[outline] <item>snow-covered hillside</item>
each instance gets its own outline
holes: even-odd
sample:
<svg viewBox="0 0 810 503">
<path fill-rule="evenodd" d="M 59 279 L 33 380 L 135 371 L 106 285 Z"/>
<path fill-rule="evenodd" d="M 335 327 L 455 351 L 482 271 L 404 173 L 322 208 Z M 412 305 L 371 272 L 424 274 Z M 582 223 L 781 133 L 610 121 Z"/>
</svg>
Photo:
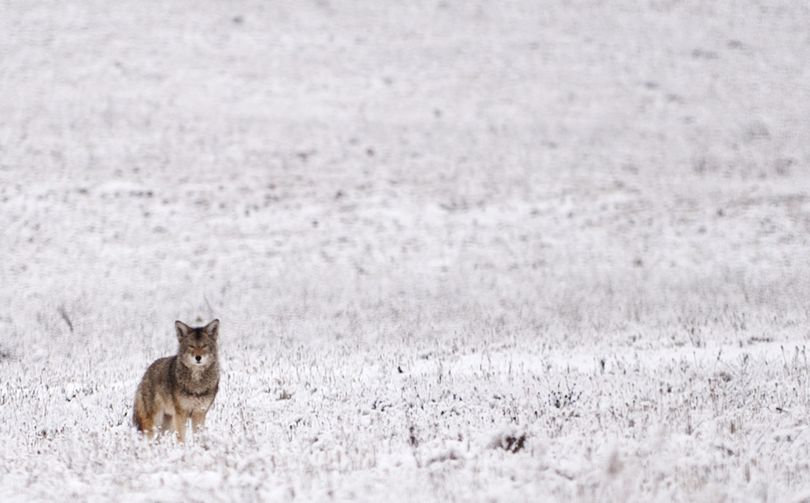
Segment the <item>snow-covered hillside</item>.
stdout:
<svg viewBox="0 0 810 503">
<path fill-rule="evenodd" d="M 0 2 L 0 501 L 325 501 L 810 501 L 810 371 L 806 354 L 810 324 L 810 29 L 810 7 L 802 2 L 668 1 L 353 1 Z M 147 446 L 131 428 L 132 399 L 139 379 L 150 361 L 175 351 L 173 320 L 205 321 L 221 318 L 222 385 L 204 434 L 181 446 L 169 441 Z"/>
</svg>

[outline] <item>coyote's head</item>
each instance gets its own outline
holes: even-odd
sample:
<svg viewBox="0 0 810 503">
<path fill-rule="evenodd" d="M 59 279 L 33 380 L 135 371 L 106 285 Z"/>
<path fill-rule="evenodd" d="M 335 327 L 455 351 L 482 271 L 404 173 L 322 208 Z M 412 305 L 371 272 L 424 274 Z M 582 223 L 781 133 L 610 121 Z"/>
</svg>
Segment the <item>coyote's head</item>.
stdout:
<svg viewBox="0 0 810 503">
<path fill-rule="evenodd" d="M 215 319 L 203 327 L 191 327 L 180 321 L 176 321 L 175 324 L 179 345 L 178 350 L 178 355 L 184 365 L 191 369 L 205 369 L 215 361 L 217 353 L 217 344 L 219 320 Z"/>
</svg>

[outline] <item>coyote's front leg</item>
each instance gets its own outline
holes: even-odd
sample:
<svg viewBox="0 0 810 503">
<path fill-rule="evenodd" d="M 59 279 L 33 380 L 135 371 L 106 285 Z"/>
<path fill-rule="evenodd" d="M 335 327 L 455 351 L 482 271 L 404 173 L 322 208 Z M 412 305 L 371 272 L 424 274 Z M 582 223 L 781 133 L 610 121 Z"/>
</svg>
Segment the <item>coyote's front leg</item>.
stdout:
<svg viewBox="0 0 810 503">
<path fill-rule="evenodd" d="M 185 436 L 188 418 L 188 415 L 178 410 L 174 417 L 174 425 L 177 436 L 178 441 L 182 443 L 185 441 Z"/>
<path fill-rule="evenodd" d="M 194 410 L 191 415 L 192 427 L 192 431 L 196 434 L 200 429 L 204 427 L 205 418 L 206 414 L 206 411 L 200 410 Z"/>
</svg>

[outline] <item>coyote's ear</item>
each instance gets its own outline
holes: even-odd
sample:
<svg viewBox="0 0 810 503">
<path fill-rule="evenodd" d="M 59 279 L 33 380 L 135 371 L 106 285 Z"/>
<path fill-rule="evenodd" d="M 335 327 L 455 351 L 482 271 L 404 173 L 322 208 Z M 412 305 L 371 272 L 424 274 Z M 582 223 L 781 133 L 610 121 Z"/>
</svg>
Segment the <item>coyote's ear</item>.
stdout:
<svg viewBox="0 0 810 503">
<path fill-rule="evenodd" d="M 219 320 L 215 319 L 208 324 L 204 327 L 204 331 L 213 337 L 216 338 L 218 335 Z"/>
<path fill-rule="evenodd" d="M 182 322 L 178 320 L 179 321 L 175 321 L 176 334 L 179 341 L 183 339 L 190 332 L 191 328 Z"/>
</svg>

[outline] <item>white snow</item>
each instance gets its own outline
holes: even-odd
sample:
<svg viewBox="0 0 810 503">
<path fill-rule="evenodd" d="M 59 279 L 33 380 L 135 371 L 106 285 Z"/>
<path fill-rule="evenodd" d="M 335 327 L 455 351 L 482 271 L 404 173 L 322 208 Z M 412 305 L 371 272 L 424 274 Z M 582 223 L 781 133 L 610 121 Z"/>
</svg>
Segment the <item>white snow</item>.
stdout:
<svg viewBox="0 0 810 503">
<path fill-rule="evenodd" d="M 810 214 L 809 6 L 801 2 L 550 1 L 270 2 L 94 2 L 2 2 L 0 8 L 0 501 L 153 501 L 804 501 L 810 493 L 810 369 L 808 365 Z M 221 318 L 222 386 L 204 433 L 183 446 L 167 440 L 148 446 L 131 428 L 132 394 L 148 363 L 175 350 L 174 319 L 195 323 Z"/>
</svg>

